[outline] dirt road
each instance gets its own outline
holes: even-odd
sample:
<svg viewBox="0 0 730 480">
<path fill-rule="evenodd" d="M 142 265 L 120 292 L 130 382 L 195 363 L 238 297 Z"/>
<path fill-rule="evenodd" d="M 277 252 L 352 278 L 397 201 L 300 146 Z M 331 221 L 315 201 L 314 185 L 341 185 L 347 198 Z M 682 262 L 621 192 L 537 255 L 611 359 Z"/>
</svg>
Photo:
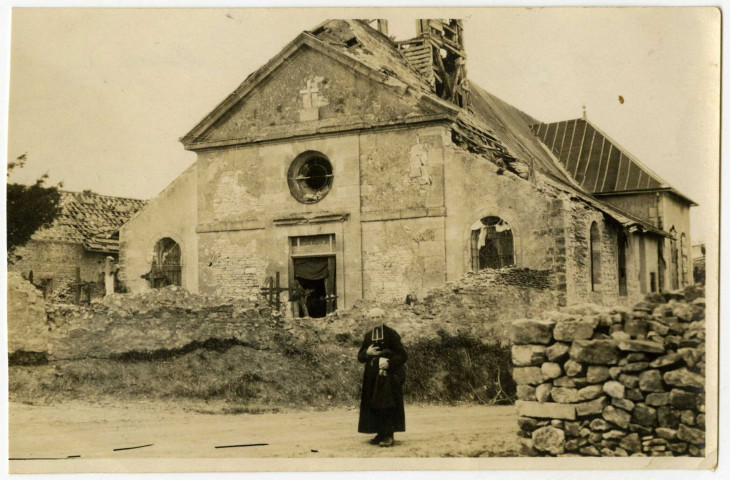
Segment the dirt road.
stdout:
<svg viewBox="0 0 730 480">
<path fill-rule="evenodd" d="M 462 406 L 458 407 L 426 406 L 406 406 L 407 432 L 396 435 L 396 447 L 381 448 L 367 444 L 368 436 L 357 433 L 357 410 L 340 408 L 322 412 L 298 411 L 284 413 L 217 415 L 191 412 L 180 407 L 160 402 L 101 405 L 71 403 L 55 406 L 37 406 L 10 403 L 10 458 L 55 458 L 79 455 L 84 459 L 164 458 L 234 458 L 403 457 L 463 457 L 516 455 L 519 449 L 516 418 L 513 407 Z M 221 445 L 260 444 L 268 445 L 228 448 L 214 448 Z M 11 460 L 11 466 L 29 460 Z M 149 445 L 136 449 L 114 450 Z"/>
</svg>

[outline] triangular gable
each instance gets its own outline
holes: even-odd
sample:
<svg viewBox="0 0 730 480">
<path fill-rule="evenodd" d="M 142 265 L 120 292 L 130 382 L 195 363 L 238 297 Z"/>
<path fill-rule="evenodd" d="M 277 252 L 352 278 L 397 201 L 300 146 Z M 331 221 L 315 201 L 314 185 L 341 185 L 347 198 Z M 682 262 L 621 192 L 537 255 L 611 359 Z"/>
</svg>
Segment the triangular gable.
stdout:
<svg viewBox="0 0 730 480">
<path fill-rule="evenodd" d="M 186 135 L 180 139 L 187 149 L 192 149 L 228 142 L 242 143 L 292 135 L 292 125 L 301 125 L 303 132 L 326 128 L 332 132 L 339 127 L 348 128 L 411 121 L 419 117 L 429 118 L 435 115 L 453 115 L 457 109 L 427 95 L 386 73 L 378 72 L 350 57 L 339 52 L 305 32 L 301 34 L 275 57 L 253 74 Z"/>
</svg>

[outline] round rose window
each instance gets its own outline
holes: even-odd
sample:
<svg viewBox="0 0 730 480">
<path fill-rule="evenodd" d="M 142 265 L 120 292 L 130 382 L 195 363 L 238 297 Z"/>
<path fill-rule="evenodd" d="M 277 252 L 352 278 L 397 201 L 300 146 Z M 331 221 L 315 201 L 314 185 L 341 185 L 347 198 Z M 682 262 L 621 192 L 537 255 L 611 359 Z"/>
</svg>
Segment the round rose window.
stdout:
<svg viewBox="0 0 730 480">
<path fill-rule="evenodd" d="M 324 154 L 317 152 L 309 151 L 303 153 L 296 157 L 290 166 L 288 173 L 288 186 L 293 196 L 299 201 L 303 203 L 316 203 L 326 196 L 332 186 L 333 176 L 332 165 Z"/>
</svg>

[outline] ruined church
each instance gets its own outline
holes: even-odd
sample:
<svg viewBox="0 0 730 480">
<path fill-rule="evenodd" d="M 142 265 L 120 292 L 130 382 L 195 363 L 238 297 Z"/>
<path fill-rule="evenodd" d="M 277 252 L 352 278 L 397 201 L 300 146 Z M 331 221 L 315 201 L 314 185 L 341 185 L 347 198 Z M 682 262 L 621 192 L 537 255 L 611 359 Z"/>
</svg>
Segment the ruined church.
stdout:
<svg viewBox="0 0 730 480">
<path fill-rule="evenodd" d="M 628 303 L 647 292 L 676 289 L 691 283 L 689 208 L 694 204 L 585 118 L 545 124 L 485 91 L 468 78 L 462 20 L 418 19 L 415 38 L 398 42 L 388 36 L 386 20 L 330 20 L 299 35 L 246 80 L 180 139 L 185 148 L 198 154 L 194 163 L 120 229 L 120 277 L 133 293 L 172 284 L 199 293 L 252 298 L 277 272 L 290 297 L 289 314 L 317 317 L 350 306 L 359 299 L 404 300 L 409 295 L 418 297 L 471 271 L 512 266 L 548 272 L 562 302 Z"/>
</svg>

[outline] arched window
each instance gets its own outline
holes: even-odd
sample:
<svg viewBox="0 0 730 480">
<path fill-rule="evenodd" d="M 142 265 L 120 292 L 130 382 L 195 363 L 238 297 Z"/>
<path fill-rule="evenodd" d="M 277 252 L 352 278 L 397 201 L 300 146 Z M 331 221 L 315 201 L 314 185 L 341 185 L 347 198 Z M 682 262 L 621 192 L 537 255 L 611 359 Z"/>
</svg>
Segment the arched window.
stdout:
<svg viewBox="0 0 730 480">
<path fill-rule="evenodd" d="M 157 288 L 173 285 L 181 286 L 182 273 L 181 266 L 181 250 L 179 244 L 170 238 L 166 237 L 158 241 L 155 246 L 150 275 L 149 280 L 152 287 Z"/>
<path fill-rule="evenodd" d="M 628 296 L 627 283 L 626 254 L 628 242 L 626 234 L 622 231 L 618 235 L 618 273 L 619 295 L 624 296 Z"/>
<path fill-rule="evenodd" d="M 590 229 L 590 252 L 591 286 L 591 291 L 597 291 L 600 284 L 601 247 L 600 234 L 598 229 L 597 222 L 592 222 Z"/>
<path fill-rule="evenodd" d="M 471 240 L 472 252 L 472 269 L 477 270 L 489 268 L 493 269 L 502 268 L 514 264 L 514 238 L 511 226 L 501 218 L 493 216 L 483 217 L 472 226 Z"/>
</svg>

